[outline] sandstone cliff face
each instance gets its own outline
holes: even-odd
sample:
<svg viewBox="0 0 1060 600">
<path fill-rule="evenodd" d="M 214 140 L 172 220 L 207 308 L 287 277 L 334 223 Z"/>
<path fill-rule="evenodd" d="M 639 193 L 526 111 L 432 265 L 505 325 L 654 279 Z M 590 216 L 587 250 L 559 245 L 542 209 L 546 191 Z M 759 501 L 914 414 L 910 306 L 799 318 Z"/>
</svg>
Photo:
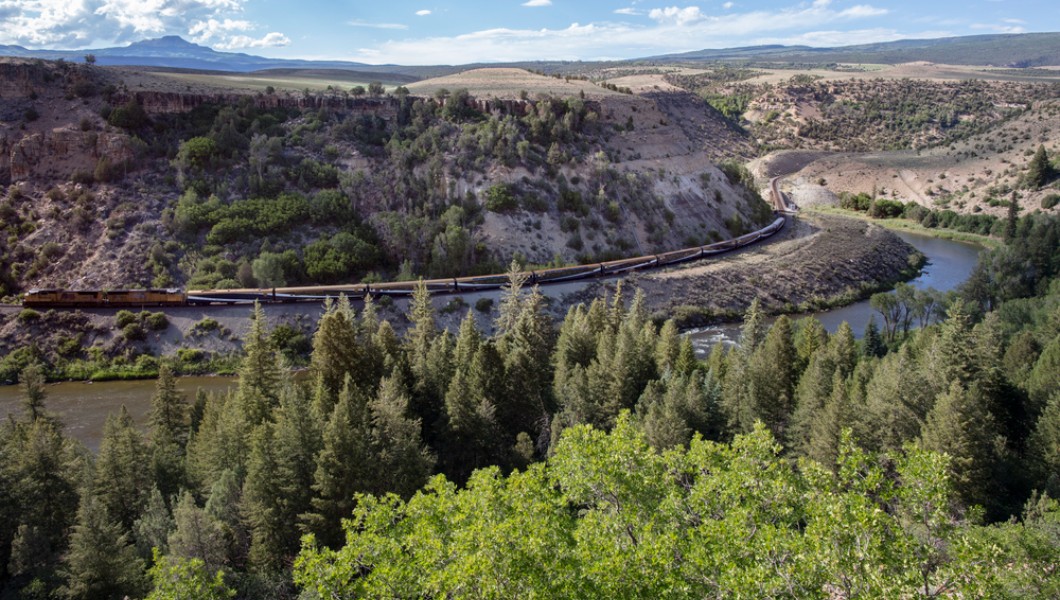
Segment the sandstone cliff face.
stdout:
<svg viewBox="0 0 1060 600">
<path fill-rule="evenodd" d="M 59 128 L 49 132 L 37 132 L 19 136 L 0 135 L 0 183 L 6 184 L 41 177 L 68 176 L 77 171 L 86 171 L 91 173 L 100 159 L 106 159 L 114 166 L 134 159 L 134 145 L 129 135 L 113 132 L 87 132 L 66 128 Z"/>
</svg>

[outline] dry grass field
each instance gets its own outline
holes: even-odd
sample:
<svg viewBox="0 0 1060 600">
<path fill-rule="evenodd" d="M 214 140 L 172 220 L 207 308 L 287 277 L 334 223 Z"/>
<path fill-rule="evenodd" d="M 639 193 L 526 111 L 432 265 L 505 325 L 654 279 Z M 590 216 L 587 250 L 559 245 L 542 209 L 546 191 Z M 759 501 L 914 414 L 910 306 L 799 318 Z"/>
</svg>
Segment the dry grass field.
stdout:
<svg viewBox="0 0 1060 600">
<path fill-rule="evenodd" d="M 518 99 L 524 91 L 532 97 L 541 94 L 564 97 L 579 95 L 583 93 L 587 97 L 600 97 L 618 94 L 585 80 L 558 78 L 540 75 L 522 69 L 512 68 L 483 68 L 466 71 L 452 75 L 425 80 L 408 85 L 409 90 L 416 95 L 431 96 L 441 89 L 454 90 L 464 88 L 473 96 L 485 98 Z"/>
</svg>

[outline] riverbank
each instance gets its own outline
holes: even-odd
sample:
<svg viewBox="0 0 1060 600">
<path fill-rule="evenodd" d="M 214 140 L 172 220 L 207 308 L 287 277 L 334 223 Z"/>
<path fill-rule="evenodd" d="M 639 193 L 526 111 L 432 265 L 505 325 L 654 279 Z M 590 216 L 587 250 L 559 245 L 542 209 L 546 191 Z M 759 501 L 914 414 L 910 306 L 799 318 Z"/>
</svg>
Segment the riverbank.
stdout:
<svg viewBox="0 0 1060 600">
<path fill-rule="evenodd" d="M 758 298 L 765 311 L 773 314 L 810 312 L 850 304 L 916 276 L 925 263 L 923 255 L 891 232 L 873 223 L 827 214 L 803 214 L 788 225 L 785 238 L 753 253 L 741 253 L 726 261 L 632 276 L 629 285 L 644 290 L 649 308 L 657 316 L 673 316 L 682 329 L 740 319 L 753 299 Z"/>
<path fill-rule="evenodd" d="M 626 277 L 626 289 L 643 288 L 651 311 L 659 320 L 673 316 L 684 329 L 740 318 L 753 298 L 759 297 L 769 313 L 805 312 L 849 304 L 916 275 L 923 259 L 914 249 L 880 227 L 857 220 L 825 215 L 793 219 L 775 236 L 759 244 L 699 262 Z M 0 360 L 0 381 L 14 381 L 21 366 L 43 356 L 50 380 L 99 381 L 155 377 L 162 356 L 178 374 L 192 375 L 233 373 L 238 367 L 242 337 L 250 326 L 250 306 L 201 306 L 164 309 L 166 320 L 161 330 L 135 330 L 143 336 L 133 340 L 119 322 L 115 310 L 46 311 L 27 321 L 13 312 L 0 316 L 0 354 L 11 352 Z M 269 327 L 281 331 L 275 337 L 292 358 L 304 357 L 322 308 L 319 304 L 265 305 Z M 433 297 L 439 326 L 455 332 L 470 308 L 483 332 L 491 332 L 500 294 L 497 290 Z M 543 287 L 549 314 L 558 320 L 576 303 L 587 302 L 614 289 L 618 278 L 583 282 L 572 282 Z M 407 327 L 407 299 L 385 297 L 378 302 L 379 317 L 390 321 L 399 334 Z"/>
<path fill-rule="evenodd" d="M 813 213 L 846 217 L 872 223 L 891 230 L 909 232 L 947 240 L 974 243 L 992 249 L 1002 246 L 1002 241 L 993 237 L 941 228 L 932 228 L 926 227 L 913 220 L 901 218 L 875 219 L 862 212 L 848 210 L 837 207 L 821 206 L 814 206 L 805 209 L 804 213 L 809 214 Z"/>
</svg>

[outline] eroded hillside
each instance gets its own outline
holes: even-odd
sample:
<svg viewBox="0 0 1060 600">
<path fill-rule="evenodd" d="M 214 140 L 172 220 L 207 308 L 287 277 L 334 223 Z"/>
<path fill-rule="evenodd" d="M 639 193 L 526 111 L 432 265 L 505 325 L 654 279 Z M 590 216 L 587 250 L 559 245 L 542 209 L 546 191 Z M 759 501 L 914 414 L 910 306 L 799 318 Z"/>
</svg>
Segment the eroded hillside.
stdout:
<svg viewBox="0 0 1060 600">
<path fill-rule="evenodd" d="M 751 140 L 698 97 L 687 92 L 622 94 L 580 80 L 555 95 L 557 79 L 515 71 L 516 90 L 476 89 L 483 72 L 451 77 L 432 87 L 321 92 L 247 91 L 192 87 L 152 74 L 82 65 L 10 60 L 1 64 L 0 179 L 9 185 L 0 207 L 5 237 L 0 241 L 3 295 L 38 286 L 183 285 L 201 287 L 322 283 L 402 276 L 446 276 L 499 269 L 513 258 L 532 264 L 590 261 L 636 253 L 649 253 L 730 237 L 766 220 L 769 211 L 748 185 L 747 173 L 731 163 L 721 169 L 716 164 L 751 157 Z"/>
<path fill-rule="evenodd" d="M 815 160 L 803 161 L 791 183 L 800 202 L 836 201 L 836 194 L 862 194 L 955 212 L 1002 215 L 1013 196 L 1023 210 L 1056 210 L 1057 182 L 1032 182 L 1028 175 L 1035 152 L 1041 147 L 1055 163 L 1060 153 L 1060 86 L 1051 76 L 1035 82 L 1029 74 L 1005 71 L 957 71 L 941 66 L 917 64 L 890 68 L 878 73 L 847 67 L 851 72 L 819 70 L 793 74 L 734 68 L 667 74 L 668 81 L 694 91 L 753 136 L 761 152 L 797 150 Z"/>
</svg>

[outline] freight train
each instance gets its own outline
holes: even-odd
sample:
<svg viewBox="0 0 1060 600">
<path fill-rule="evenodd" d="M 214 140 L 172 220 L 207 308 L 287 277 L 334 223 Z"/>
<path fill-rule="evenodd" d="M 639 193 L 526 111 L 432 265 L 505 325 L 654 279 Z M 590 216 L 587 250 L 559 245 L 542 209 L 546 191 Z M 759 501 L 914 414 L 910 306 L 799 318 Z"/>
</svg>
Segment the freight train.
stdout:
<svg viewBox="0 0 1060 600">
<path fill-rule="evenodd" d="M 52 289 L 32 290 L 23 295 L 23 306 L 38 308 L 71 308 L 142 307 L 205 305 L 215 304 L 280 303 L 319 301 L 344 295 L 351 299 L 361 299 L 368 295 L 411 296 L 419 281 L 385 283 L 215 290 L 150 289 L 140 290 L 72 290 Z M 785 225 L 785 217 L 778 215 L 770 225 L 756 231 L 725 241 L 663 253 L 585 265 L 528 271 L 523 274 L 530 285 L 544 285 L 621 274 L 633 271 L 652 269 L 694 260 L 737 249 L 773 235 Z M 501 288 L 509 282 L 507 274 L 424 280 L 424 284 L 431 293 L 463 293 Z"/>
</svg>

